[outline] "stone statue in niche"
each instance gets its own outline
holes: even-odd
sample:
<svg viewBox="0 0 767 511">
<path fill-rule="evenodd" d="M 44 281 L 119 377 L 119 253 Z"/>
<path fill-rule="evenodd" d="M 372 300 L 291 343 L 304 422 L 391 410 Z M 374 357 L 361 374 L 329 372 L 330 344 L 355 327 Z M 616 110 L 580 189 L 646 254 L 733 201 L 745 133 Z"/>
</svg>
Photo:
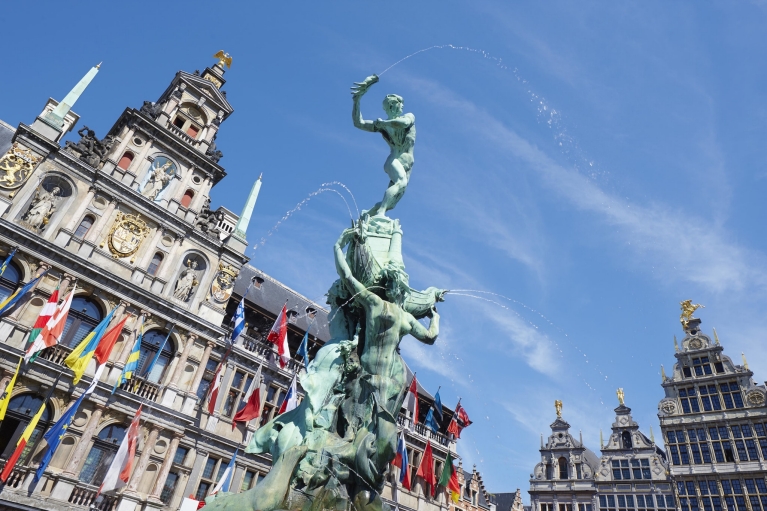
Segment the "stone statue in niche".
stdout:
<svg viewBox="0 0 767 511">
<path fill-rule="evenodd" d="M 157 158 L 149 172 L 149 177 L 141 192 L 143 196 L 155 201 L 158 196 L 168 185 L 175 173 L 175 166 L 171 161 L 164 158 Z"/>
<path fill-rule="evenodd" d="M 107 156 L 115 143 L 114 137 L 110 135 L 101 140 L 96 137 L 95 132 L 86 126 L 85 126 L 77 132 L 81 139 L 76 143 L 67 140 L 66 145 L 67 150 L 79 154 L 79 159 L 96 168 L 105 161 Z"/>
<path fill-rule="evenodd" d="M 179 276 L 176 283 L 173 296 L 181 301 L 186 302 L 190 299 L 199 284 L 197 277 L 197 270 L 198 264 L 196 260 L 187 260 L 186 264 L 187 268 Z"/>
<path fill-rule="evenodd" d="M 56 208 L 56 204 L 60 198 L 61 190 L 58 186 L 54 186 L 50 192 L 38 186 L 35 196 L 29 206 L 27 212 L 23 215 L 22 220 L 25 224 L 34 229 L 39 230 L 45 227 Z"/>
</svg>

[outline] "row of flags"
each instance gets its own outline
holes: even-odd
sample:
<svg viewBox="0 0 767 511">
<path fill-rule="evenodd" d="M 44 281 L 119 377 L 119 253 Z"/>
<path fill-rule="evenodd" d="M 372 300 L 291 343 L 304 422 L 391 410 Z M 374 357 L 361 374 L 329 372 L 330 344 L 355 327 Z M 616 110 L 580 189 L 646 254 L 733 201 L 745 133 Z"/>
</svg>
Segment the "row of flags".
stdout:
<svg viewBox="0 0 767 511">
<path fill-rule="evenodd" d="M 461 432 L 472 423 L 461 403 L 460 397 L 453 415 L 446 431 L 456 439 L 460 438 Z M 416 374 L 414 373 L 403 403 L 403 405 L 410 413 L 413 425 L 419 424 L 419 411 L 418 386 Z M 434 401 L 428 411 L 423 424 L 435 433 L 439 432 L 440 424 L 443 420 L 442 404 L 438 388 L 434 397 Z"/>
<path fill-rule="evenodd" d="M 433 498 L 436 494 L 437 487 L 442 486 L 449 492 L 453 501 L 458 502 L 460 495 L 460 486 L 457 477 L 457 472 L 453 463 L 454 459 L 449 449 L 442 472 L 438 482 L 434 470 L 434 461 L 431 443 L 428 441 L 416 473 L 416 477 L 421 477 L 430 489 Z M 412 486 L 407 449 L 403 429 L 398 440 L 397 452 L 392 464 L 400 469 L 399 481 L 406 490 L 411 490 Z"/>
</svg>

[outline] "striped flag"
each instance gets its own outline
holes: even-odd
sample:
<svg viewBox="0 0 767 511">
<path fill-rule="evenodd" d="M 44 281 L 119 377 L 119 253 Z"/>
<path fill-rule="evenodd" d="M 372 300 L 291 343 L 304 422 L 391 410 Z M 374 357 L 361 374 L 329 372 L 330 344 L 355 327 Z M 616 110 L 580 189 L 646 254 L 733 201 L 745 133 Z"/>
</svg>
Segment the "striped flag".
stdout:
<svg viewBox="0 0 767 511">
<path fill-rule="evenodd" d="M 284 399 L 279 409 L 278 414 L 282 414 L 291 411 L 297 407 L 297 395 L 296 374 L 294 374 L 290 386 Z"/>
<path fill-rule="evenodd" d="M 392 464 L 400 468 L 400 474 L 399 481 L 406 489 L 410 490 L 411 486 L 408 454 L 404 434 L 404 430 L 401 430 L 397 446 L 397 452 Z"/>
<path fill-rule="evenodd" d="M 139 423 L 142 406 L 140 406 L 129 427 L 111 464 L 97 493 L 97 498 L 99 494 L 119 489 L 127 485 L 130 477 L 135 458 L 136 448 L 138 444 L 139 429 L 140 425 Z"/>
<path fill-rule="evenodd" d="M 219 491 L 224 492 L 229 492 L 231 481 L 234 473 L 235 467 L 235 463 L 237 455 L 238 449 L 237 449 L 234 454 L 221 477 L 217 485 L 216 485 L 210 495 L 216 495 Z"/>
<path fill-rule="evenodd" d="M 4 300 L 0 305 L 0 316 L 5 314 L 22 298 L 26 295 L 47 272 L 47 269 L 39 276 L 31 280 L 26 284 Z"/>
<path fill-rule="evenodd" d="M 5 483 L 10 475 L 19 458 L 23 452 L 43 413 L 45 412 L 47 403 L 54 391 L 59 380 L 61 373 L 59 373 L 42 402 L 40 408 L 30 421 L 17 442 L 16 449 L 8 460 L 0 476 L 0 481 Z"/>
<path fill-rule="evenodd" d="M 116 309 L 112 309 L 109 313 L 80 343 L 67 357 L 64 361 L 64 364 L 74 371 L 73 385 L 77 385 L 79 382 L 95 352 L 109 324 Z"/>
<path fill-rule="evenodd" d="M 287 326 L 287 302 L 283 307 L 266 339 L 276 345 L 278 349 L 280 367 L 284 369 L 290 360 L 290 355 L 288 343 Z"/>
<path fill-rule="evenodd" d="M 0 267 L 0 276 L 2 276 L 6 268 L 11 261 L 17 251 L 17 248 L 14 248 L 8 255 Z"/>
<path fill-rule="evenodd" d="M 4 419 L 14 386 L 18 375 L 20 370 L 22 359 L 20 359 L 15 372 L 9 383 L 8 383 L 0 400 L 0 422 Z"/>
<path fill-rule="evenodd" d="M 113 394 L 119 386 L 132 379 L 137 370 L 140 357 L 140 348 L 144 333 L 144 324 L 142 320 L 139 334 L 130 353 L 123 369 L 115 384 L 111 394 Z"/>
<path fill-rule="evenodd" d="M 407 392 L 403 406 L 410 411 L 411 415 L 412 422 L 414 425 L 419 423 L 418 419 L 419 411 L 418 403 L 417 384 L 417 380 L 414 372 L 412 380 Z"/>
<path fill-rule="evenodd" d="M 446 489 L 450 494 L 451 498 L 454 503 L 458 502 L 460 498 L 460 486 L 458 482 L 456 469 L 453 464 L 453 456 L 449 449 L 447 455 L 444 465 L 438 484 L 446 488 Z"/>
<path fill-rule="evenodd" d="M 296 353 L 297 355 L 302 357 L 304 363 L 305 369 L 308 373 L 309 358 L 308 351 L 308 342 L 309 330 L 308 328 Z"/>
<path fill-rule="evenodd" d="M 231 318 L 234 325 L 231 335 L 231 342 L 232 344 L 236 343 L 239 337 L 242 333 L 245 327 L 245 298 L 249 292 L 252 284 L 248 286 L 248 287 L 237 307 L 234 316 Z"/>
<path fill-rule="evenodd" d="M 59 298 L 59 287 L 58 285 L 51 295 L 48 301 L 43 307 L 30 333 L 27 343 L 27 347 L 31 347 L 44 328 L 46 326 L 56 310 Z"/>
<path fill-rule="evenodd" d="M 27 363 L 34 360 L 39 352 L 44 349 L 58 344 L 63 334 L 68 314 L 74 297 L 75 289 L 73 289 L 64 301 L 57 308 L 33 344 L 28 349 L 24 358 Z"/>
<path fill-rule="evenodd" d="M 213 416 L 216 408 L 216 404 L 219 392 L 221 381 L 223 377 L 223 373 L 222 370 L 224 366 L 224 359 L 222 359 L 218 366 L 214 375 L 211 388 L 209 390 L 208 413 Z"/>
<path fill-rule="evenodd" d="M 261 380 L 261 367 L 260 365 L 242 401 L 243 405 L 237 412 L 234 417 L 232 423 L 232 429 L 234 430 L 237 422 L 247 422 L 259 416 L 261 411 L 261 396 L 260 392 Z"/>
</svg>

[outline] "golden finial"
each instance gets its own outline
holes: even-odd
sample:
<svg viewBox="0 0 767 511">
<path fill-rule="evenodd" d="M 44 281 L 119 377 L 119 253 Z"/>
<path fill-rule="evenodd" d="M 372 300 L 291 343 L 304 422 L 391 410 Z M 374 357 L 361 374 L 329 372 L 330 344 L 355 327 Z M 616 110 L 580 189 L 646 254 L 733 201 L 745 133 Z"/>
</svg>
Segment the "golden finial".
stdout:
<svg viewBox="0 0 767 511">
<path fill-rule="evenodd" d="M 619 403 L 621 406 L 624 405 L 624 393 L 623 388 L 618 388 L 616 392 L 618 399 Z"/>
<path fill-rule="evenodd" d="M 227 68 L 231 68 L 232 61 L 232 57 L 227 53 L 222 50 L 220 50 L 212 57 L 220 60 L 216 63 L 222 68 L 225 64 Z"/>
<path fill-rule="evenodd" d="M 749 369 L 745 354 L 742 351 L 741 356 L 742 354 L 743 365 L 745 369 L 745 370 L 749 370 Z"/>
<path fill-rule="evenodd" d="M 101 65 L 102 65 L 103 61 L 101 62 L 95 66 L 97 68 L 95 69 L 100 69 Z"/>
<path fill-rule="evenodd" d="M 682 312 L 680 316 L 680 321 L 684 329 L 686 330 L 688 326 L 690 320 L 694 319 L 692 314 L 699 308 L 704 308 L 704 306 L 700 304 L 693 304 L 691 299 L 680 302 Z"/>
<path fill-rule="evenodd" d="M 661 369 L 662 383 L 665 383 L 667 378 L 665 372 L 664 366 L 662 365 L 661 364 Z"/>
<path fill-rule="evenodd" d="M 720 341 L 719 340 L 718 335 L 715 328 L 713 328 L 713 331 L 716 345 L 720 345 Z"/>
<path fill-rule="evenodd" d="M 679 347 L 676 336 L 674 334 L 674 343 L 675 351 L 678 352 L 679 352 Z"/>
<path fill-rule="evenodd" d="M 561 418 L 562 406 L 562 401 L 560 400 L 555 400 L 554 404 L 558 419 L 559 418 Z"/>
<path fill-rule="evenodd" d="M 603 433 L 601 427 L 600 429 L 600 449 L 602 449 L 604 448 Z"/>
<path fill-rule="evenodd" d="M 650 438 L 654 446 L 655 442 L 654 433 L 653 434 L 652 424 L 650 427 Z"/>
</svg>

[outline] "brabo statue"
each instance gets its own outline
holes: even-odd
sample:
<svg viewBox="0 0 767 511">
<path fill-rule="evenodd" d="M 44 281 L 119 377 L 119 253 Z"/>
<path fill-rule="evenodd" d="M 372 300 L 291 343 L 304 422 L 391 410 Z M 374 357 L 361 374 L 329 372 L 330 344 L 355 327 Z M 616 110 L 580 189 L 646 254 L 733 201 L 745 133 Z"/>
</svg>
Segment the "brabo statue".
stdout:
<svg viewBox="0 0 767 511">
<path fill-rule="evenodd" d="M 409 334 L 425 344 L 433 344 L 438 337 L 439 317 L 435 304 L 444 298 L 445 291 L 433 287 L 421 292 L 411 289 L 402 256 L 402 231 L 398 221 L 386 217 L 385 212 L 393 208 L 404 193 L 412 166 L 412 150 L 415 137 L 414 115 L 402 113 L 402 99 L 392 94 L 384 101 L 389 120 L 364 121 L 359 114 L 359 98 L 378 77 L 371 77 L 356 85 L 354 99 L 355 125 L 363 129 L 382 132 L 392 150 L 384 168 L 392 179 L 382 201 L 360 217 L 353 227 L 343 231 L 334 246 L 334 257 L 338 278 L 328 290 L 330 338 L 299 377 L 305 398 L 294 410 L 276 417 L 256 431 L 246 449 L 247 453 L 270 453 L 274 462 L 271 471 L 255 488 L 239 494 L 217 494 L 206 499 L 206 510 L 251 511 L 319 511 L 323 510 L 388 511 L 389 507 L 381 498 L 387 466 L 394 459 L 398 432 L 397 418 L 406 394 L 407 372 L 398 348 L 403 338 Z M 428 329 L 417 320 L 429 318 Z"/>
</svg>

